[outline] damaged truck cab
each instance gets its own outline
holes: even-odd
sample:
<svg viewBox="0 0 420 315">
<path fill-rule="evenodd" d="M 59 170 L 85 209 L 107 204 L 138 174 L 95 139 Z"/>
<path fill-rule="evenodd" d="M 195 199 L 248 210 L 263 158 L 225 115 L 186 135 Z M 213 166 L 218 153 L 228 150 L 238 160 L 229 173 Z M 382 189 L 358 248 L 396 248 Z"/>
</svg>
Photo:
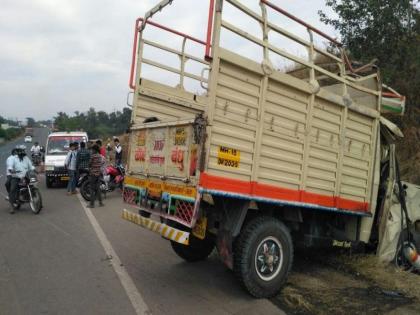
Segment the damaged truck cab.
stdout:
<svg viewBox="0 0 420 315">
<path fill-rule="evenodd" d="M 398 178 L 393 171 L 395 158 L 394 141 L 399 129 L 380 115 L 385 111 L 404 112 L 404 97 L 381 83 L 378 70 L 373 64 L 355 69 L 338 42 L 266 0 L 261 0 L 259 12 L 252 10 L 237 0 L 210 0 L 207 39 L 201 40 L 151 21 L 151 16 L 173 1 L 164 1 L 136 21 L 130 85 L 134 92 L 128 167 L 123 196 L 128 208 L 122 212 L 123 218 L 159 234 L 170 242 L 174 252 L 187 261 L 203 260 L 216 248 L 222 261 L 234 271 L 242 285 L 255 297 L 271 297 L 280 291 L 292 266 L 294 245 L 312 246 L 342 241 L 369 243 L 373 238 L 383 243 L 386 227 L 385 217 Z M 308 29 L 309 39 L 299 38 L 269 18 L 280 14 Z M 242 15 L 260 27 L 256 34 L 246 31 L 224 16 L 225 9 Z M 229 48 L 225 34 L 229 34 L 252 46 L 257 53 L 251 56 L 241 54 L 242 49 Z M 289 52 L 272 35 L 281 36 L 307 50 L 307 59 Z M 336 46 L 337 54 L 318 48 L 314 39 L 316 35 Z M 297 65 L 286 71 L 273 66 L 278 57 Z M 176 57 L 171 65 L 164 56 Z M 166 44 L 175 42 L 178 37 L 180 46 Z M 168 83 L 175 74 L 174 84 Z M 155 40 L 167 36 L 168 40 Z"/>
</svg>

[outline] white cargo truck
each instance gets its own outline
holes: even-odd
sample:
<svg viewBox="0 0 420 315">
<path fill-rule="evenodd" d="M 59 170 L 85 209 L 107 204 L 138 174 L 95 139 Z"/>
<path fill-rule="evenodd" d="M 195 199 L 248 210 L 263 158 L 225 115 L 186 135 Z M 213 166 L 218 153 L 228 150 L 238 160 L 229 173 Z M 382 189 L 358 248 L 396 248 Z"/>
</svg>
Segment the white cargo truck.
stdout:
<svg viewBox="0 0 420 315">
<path fill-rule="evenodd" d="M 354 68 L 340 43 L 266 0 L 261 0 L 259 12 L 253 11 L 237 0 L 210 0 L 207 40 L 201 40 L 153 22 L 151 16 L 172 1 L 164 1 L 136 21 L 131 79 L 130 84 L 134 92 L 128 168 L 123 197 L 127 205 L 122 214 L 123 218 L 158 233 L 170 241 L 175 253 L 189 262 L 205 259 L 216 247 L 222 261 L 233 270 L 244 287 L 255 297 L 269 297 L 275 295 L 282 287 L 292 266 L 294 246 L 330 245 L 337 241 L 353 244 L 375 243 L 379 258 L 390 261 L 396 257 L 397 247 L 416 244 L 420 232 L 419 187 L 401 184 L 395 159 L 395 141 L 402 136 L 398 128 L 380 115 L 384 112 L 403 113 L 405 98 L 381 83 L 378 69 L 373 65 Z M 276 13 L 306 28 L 310 39 L 301 39 L 276 23 Z M 233 34 L 243 42 L 249 42 L 256 53 L 252 56 L 240 54 L 244 49 L 226 48 L 223 39 L 226 33 Z M 261 28 L 253 34 L 236 25 L 236 20 L 225 20 L 224 9 L 236 12 Z M 274 39 L 276 34 L 307 49 L 307 58 L 290 53 Z M 319 36 L 335 45 L 339 54 L 334 54 L 315 45 L 314 36 Z M 273 65 L 273 59 L 279 57 L 291 61 L 298 66 L 283 72 Z M 178 57 L 179 67 L 166 63 L 163 53 Z M 189 45 L 203 46 L 204 56 L 188 52 Z M 169 44 L 177 41 L 163 39 L 165 35 L 180 38 L 180 48 Z M 205 92 L 191 92 L 190 87 L 195 81 Z M 175 73 L 177 80 L 175 87 L 164 81 Z M 147 36 L 147 30 L 152 31 L 160 36 Z M 316 63 L 320 56 L 329 62 Z M 156 53 L 146 53 L 152 47 Z M 155 79 L 146 78 L 152 73 Z"/>
</svg>

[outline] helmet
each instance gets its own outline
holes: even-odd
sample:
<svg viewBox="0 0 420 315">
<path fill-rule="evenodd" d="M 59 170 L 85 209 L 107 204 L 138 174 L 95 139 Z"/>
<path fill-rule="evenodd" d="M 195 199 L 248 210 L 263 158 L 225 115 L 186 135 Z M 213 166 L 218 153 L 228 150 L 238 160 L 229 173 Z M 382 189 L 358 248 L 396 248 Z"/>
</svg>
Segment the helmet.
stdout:
<svg viewBox="0 0 420 315">
<path fill-rule="evenodd" d="M 19 155 L 20 154 L 25 154 L 26 146 L 24 145 L 17 145 L 15 149 L 16 149 L 16 153 Z"/>
<path fill-rule="evenodd" d="M 37 145 L 40 143 L 36 142 L 34 144 L 35 146 L 39 146 Z"/>
</svg>

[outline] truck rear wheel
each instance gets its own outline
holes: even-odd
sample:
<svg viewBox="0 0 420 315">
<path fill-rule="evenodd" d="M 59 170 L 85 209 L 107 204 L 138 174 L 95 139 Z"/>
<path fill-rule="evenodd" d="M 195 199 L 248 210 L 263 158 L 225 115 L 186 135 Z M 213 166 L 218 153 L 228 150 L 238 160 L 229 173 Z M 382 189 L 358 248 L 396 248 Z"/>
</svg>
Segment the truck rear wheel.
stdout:
<svg viewBox="0 0 420 315">
<path fill-rule="evenodd" d="M 171 240 L 171 244 L 172 248 L 177 255 L 188 262 L 194 262 L 204 260 L 211 254 L 215 246 L 215 242 L 213 238 L 208 236 L 203 240 L 197 238 L 191 234 L 189 240 L 189 245 L 184 245 Z"/>
<path fill-rule="evenodd" d="M 272 297 L 278 294 L 284 284 L 291 269 L 293 258 L 293 246 L 291 237 L 288 229 L 282 222 L 272 217 L 257 217 L 248 223 L 243 229 L 237 239 L 234 248 L 234 270 L 235 274 L 241 283 L 252 296 L 259 298 L 265 298 Z"/>
</svg>

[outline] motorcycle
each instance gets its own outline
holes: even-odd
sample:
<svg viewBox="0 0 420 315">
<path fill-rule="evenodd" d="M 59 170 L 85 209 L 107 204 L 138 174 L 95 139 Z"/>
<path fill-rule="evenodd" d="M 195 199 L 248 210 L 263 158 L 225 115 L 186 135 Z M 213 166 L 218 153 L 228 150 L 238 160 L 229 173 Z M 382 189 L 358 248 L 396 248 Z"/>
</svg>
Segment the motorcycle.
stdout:
<svg viewBox="0 0 420 315">
<path fill-rule="evenodd" d="M 88 182 L 89 180 L 89 170 L 87 169 L 80 169 L 78 175 L 78 180 L 76 186 L 77 188 L 81 189 L 82 186 L 84 182 Z"/>
<path fill-rule="evenodd" d="M 106 193 L 111 192 L 118 188 L 122 190 L 125 174 L 125 168 L 121 165 L 114 166 L 109 164 L 106 169 L 106 174 L 100 180 L 100 192 L 106 196 Z M 90 181 L 86 178 L 81 184 L 80 188 L 80 192 L 82 196 L 86 201 L 90 201 L 91 196 Z"/>
<path fill-rule="evenodd" d="M 42 202 L 42 198 L 39 189 L 37 188 L 38 180 L 35 172 L 27 172 L 25 176 L 20 181 L 18 185 L 18 190 L 16 204 L 12 205 L 15 210 L 19 209 L 24 203 L 29 203 L 31 209 L 34 214 L 38 214 L 43 208 Z"/>
<path fill-rule="evenodd" d="M 39 166 L 41 163 L 42 158 L 41 157 L 41 153 L 35 153 L 33 154 L 32 155 L 32 162 L 34 166 Z"/>
</svg>

